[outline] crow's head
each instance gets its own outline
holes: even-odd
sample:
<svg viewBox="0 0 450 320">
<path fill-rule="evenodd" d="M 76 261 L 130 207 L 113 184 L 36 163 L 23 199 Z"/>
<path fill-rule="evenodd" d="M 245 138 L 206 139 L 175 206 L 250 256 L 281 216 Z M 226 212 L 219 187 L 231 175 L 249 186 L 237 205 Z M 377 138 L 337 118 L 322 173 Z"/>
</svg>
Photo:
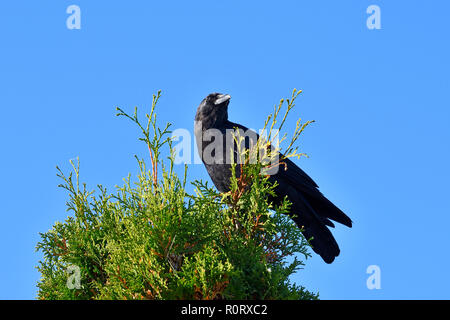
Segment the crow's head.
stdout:
<svg viewBox="0 0 450 320">
<path fill-rule="evenodd" d="M 228 94 L 212 93 L 203 99 L 197 110 L 195 121 L 201 123 L 203 129 L 206 129 L 220 125 L 228 119 L 228 115 L 227 108 L 231 97 Z"/>
</svg>

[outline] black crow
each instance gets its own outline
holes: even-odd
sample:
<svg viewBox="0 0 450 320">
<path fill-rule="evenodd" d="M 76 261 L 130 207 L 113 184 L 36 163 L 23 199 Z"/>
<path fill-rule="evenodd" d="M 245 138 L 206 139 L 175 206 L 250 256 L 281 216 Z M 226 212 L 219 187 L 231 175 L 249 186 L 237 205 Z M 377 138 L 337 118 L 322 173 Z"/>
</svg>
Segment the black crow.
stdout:
<svg viewBox="0 0 450 320">
<path fill-rule="evenodd" d="M 311 245 L 314 251 L 321 256 L 326 263 L 332 263 L 340 251 L 339 246 L 327 226 L 334 227 L 333 220 L 351 228 L 352 224 L 351 219 L 331 202 L 318 190 L 318 186 L 305 172 L 289 159 L 284 159 L 285 166 L 279 169 L 277 173 L 270 176 L 269 181 L 278 183 L 275 189 L 276 197 L 269 200 L 278 205 L 287 196 L 292 205 L 290 215 L 298 226 L 303 229 L 303 235 L 308 239 L 312 238 Z M 198 107 L 194 124 L 194 130 L 199 154 L 216 188 L 221 192 L 226 192 L 230 190 L 231 166 L 226 153 L 231 151 L 225 147 L 227 135 L 230 131 L 236 128 L 245 132 L 249 129 L 244 126 L 228 121 L 228 105 L 231 97 L 226 94 L 212 93 L 205 98 Z M 210 148 L 213 143 L 223 144 L 223 148 Z M 247 141 L 244 147 L 248 148 Z M 258 135 L 254 132 L 254 137 Z"/>
</svg>

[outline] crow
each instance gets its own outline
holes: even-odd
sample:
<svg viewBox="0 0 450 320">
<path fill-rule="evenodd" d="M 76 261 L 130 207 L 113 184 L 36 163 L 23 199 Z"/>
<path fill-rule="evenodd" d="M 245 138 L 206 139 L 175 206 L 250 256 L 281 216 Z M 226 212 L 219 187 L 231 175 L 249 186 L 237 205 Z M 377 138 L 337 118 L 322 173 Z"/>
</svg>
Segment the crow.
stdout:
<svg viewBox="0 0 450 320">
<path fill-rule="evenodd" d="M 327 263 L 332 263 L 340 252 L 339 247 L 328 227 L 334 227 L 332 220 L 351 228 L 353 223 L 350 218 L 330 201 L 318 190 L 318 186 L 305 172 L 289 159 L 283 159 L 285 165 L 269 178 L 270 183 L 278 182 L 275 188 L 276 196 L 268 199 L 275 204 L 280 204 L 286 196 L 291 203 L 289 215 L 302 231 L 306 239 L 310 240 L 311 247 Z M 227 136 L 232 130 L 242 130 L 247 133 L 249 129 L 242 125 L 228 121 L 228 107 L 231 96 L 227 94 L 211 93 L 201 102 L 197 110 L 194 123 L 194 130 L 198 151 L 201 159 L 206 168 L 208 173 L 219 192 L 226 192 L 230 191 L 231 164 L 226 157 L 226 153 L 231 151 L 225 147 Z M 211 148 L 214 143 L 223 145 L 223 147 Z M 247 140 L 244 147 L 249 148 Z M 254 136 L 258 136 L 255 132 L 250 131 Z"/>
</svg>

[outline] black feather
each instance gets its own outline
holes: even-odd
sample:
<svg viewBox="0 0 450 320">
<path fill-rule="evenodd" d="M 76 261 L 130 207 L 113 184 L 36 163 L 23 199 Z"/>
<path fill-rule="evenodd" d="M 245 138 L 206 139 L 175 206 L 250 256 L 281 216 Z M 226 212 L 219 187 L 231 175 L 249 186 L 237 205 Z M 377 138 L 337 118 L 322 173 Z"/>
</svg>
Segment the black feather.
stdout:
<svg viewBox="0 0 450 320">
<path fill-rule="evenodd" d="M 310 242 L 314 251 L 321 256 L 326 263 L 331 263 L 340 253 L 339 247 L 328 227 L 334 227 L 332 220 L 352 228 L 352 222 L 350 218 L 323 195 L 318 189 L 318 185 L 299 167 L 289 159 L 284 159 L 285 167 L 269 178 L 271 182 L 278 182 L 275 190 L 276 196 L 269 199 L 278 205 L 287 196 L 292 205 L 290 214 L 295 222 L 303 231 L 304 235 Z M 207 96 L 201 103 L 197 110 L 194 127 L 195 134 L 199 153 L 214 184 L 220 192 L 228 192 L 231 175 L 231 165 L 226 160 L 227 151 L 225 145 L 227 130 L 237 128 L 252 133 L 248 136 L 259 138 L 256 133 L 248 130 L 245 126 L 228 121 L 228 112 L 229 96 L 216 93 Z M 213 155 L 213 160 L 205 161 L 209 145 L 214 142 L 206 134 L 210 128 L 221 134 L 223 139 L 223 148 Z M 250 138 L 246 138 L 244 147 L 249 148 L 251 143 L 256 143 Z"/>
</svg>

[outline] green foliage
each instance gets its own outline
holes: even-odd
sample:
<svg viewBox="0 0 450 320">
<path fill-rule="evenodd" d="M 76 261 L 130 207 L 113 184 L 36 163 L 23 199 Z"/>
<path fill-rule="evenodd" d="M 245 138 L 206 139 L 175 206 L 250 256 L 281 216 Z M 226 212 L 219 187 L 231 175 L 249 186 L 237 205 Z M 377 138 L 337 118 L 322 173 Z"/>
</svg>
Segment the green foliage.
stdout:
<svg viewBox="0 0 450 320">
<path fill-rule="evenodd" d="M 289 207 L 287 200 L 280 207 L 274 207 L 267 199 L 275 187 L 268 182 L 268 177 L 260 173 L 263 163 L 241 165 L 239 178 L 233 175 L 231 192 L 219 194 L 215 189 L 200 181 L 193 182 L 195 194 L 186 193 L 186 170 L 182 180 L 174 171 L 174 152 L 168 124 L 163 131 L 156 126 L 155 106 L 160 96 L 159 92 L 153 99 L 152 107 L 145 126 L 139 121 L 136 108 L 132 117 L 119 108 L 118 116 L 124 116 L 135 122 L 142 132 L 142 139 L 150 152 L 151 166 L 148 170 L 145 161 L 136 157 L 140 173 L 133 183 L 129 175 L 113 194 L 100 185 L 95 193 L 87 188 L 85 184 L 80 185 L 79 174 L 79 163 L 72 163 L 73 172 L 66 176 L 58 167 L 58 176 L 64 181 L 60 186 L 69 192 L 67 207 L 71 214 L 63 223 L 57 222 L 50 231 L 41 234 L 41 239 L 36 248 L 44 254 L 37 268 L 41 274 L 38 295 L 38 299 L 318 299 L 317 295 L 290 281 L 289 277 L 304 265 L 303 260 L 308 257 L 308 243 L 290 218 L 285 215 Z M 164 147 L 170 156 L 164 162 L 160 156 Z"/>
</svg>

